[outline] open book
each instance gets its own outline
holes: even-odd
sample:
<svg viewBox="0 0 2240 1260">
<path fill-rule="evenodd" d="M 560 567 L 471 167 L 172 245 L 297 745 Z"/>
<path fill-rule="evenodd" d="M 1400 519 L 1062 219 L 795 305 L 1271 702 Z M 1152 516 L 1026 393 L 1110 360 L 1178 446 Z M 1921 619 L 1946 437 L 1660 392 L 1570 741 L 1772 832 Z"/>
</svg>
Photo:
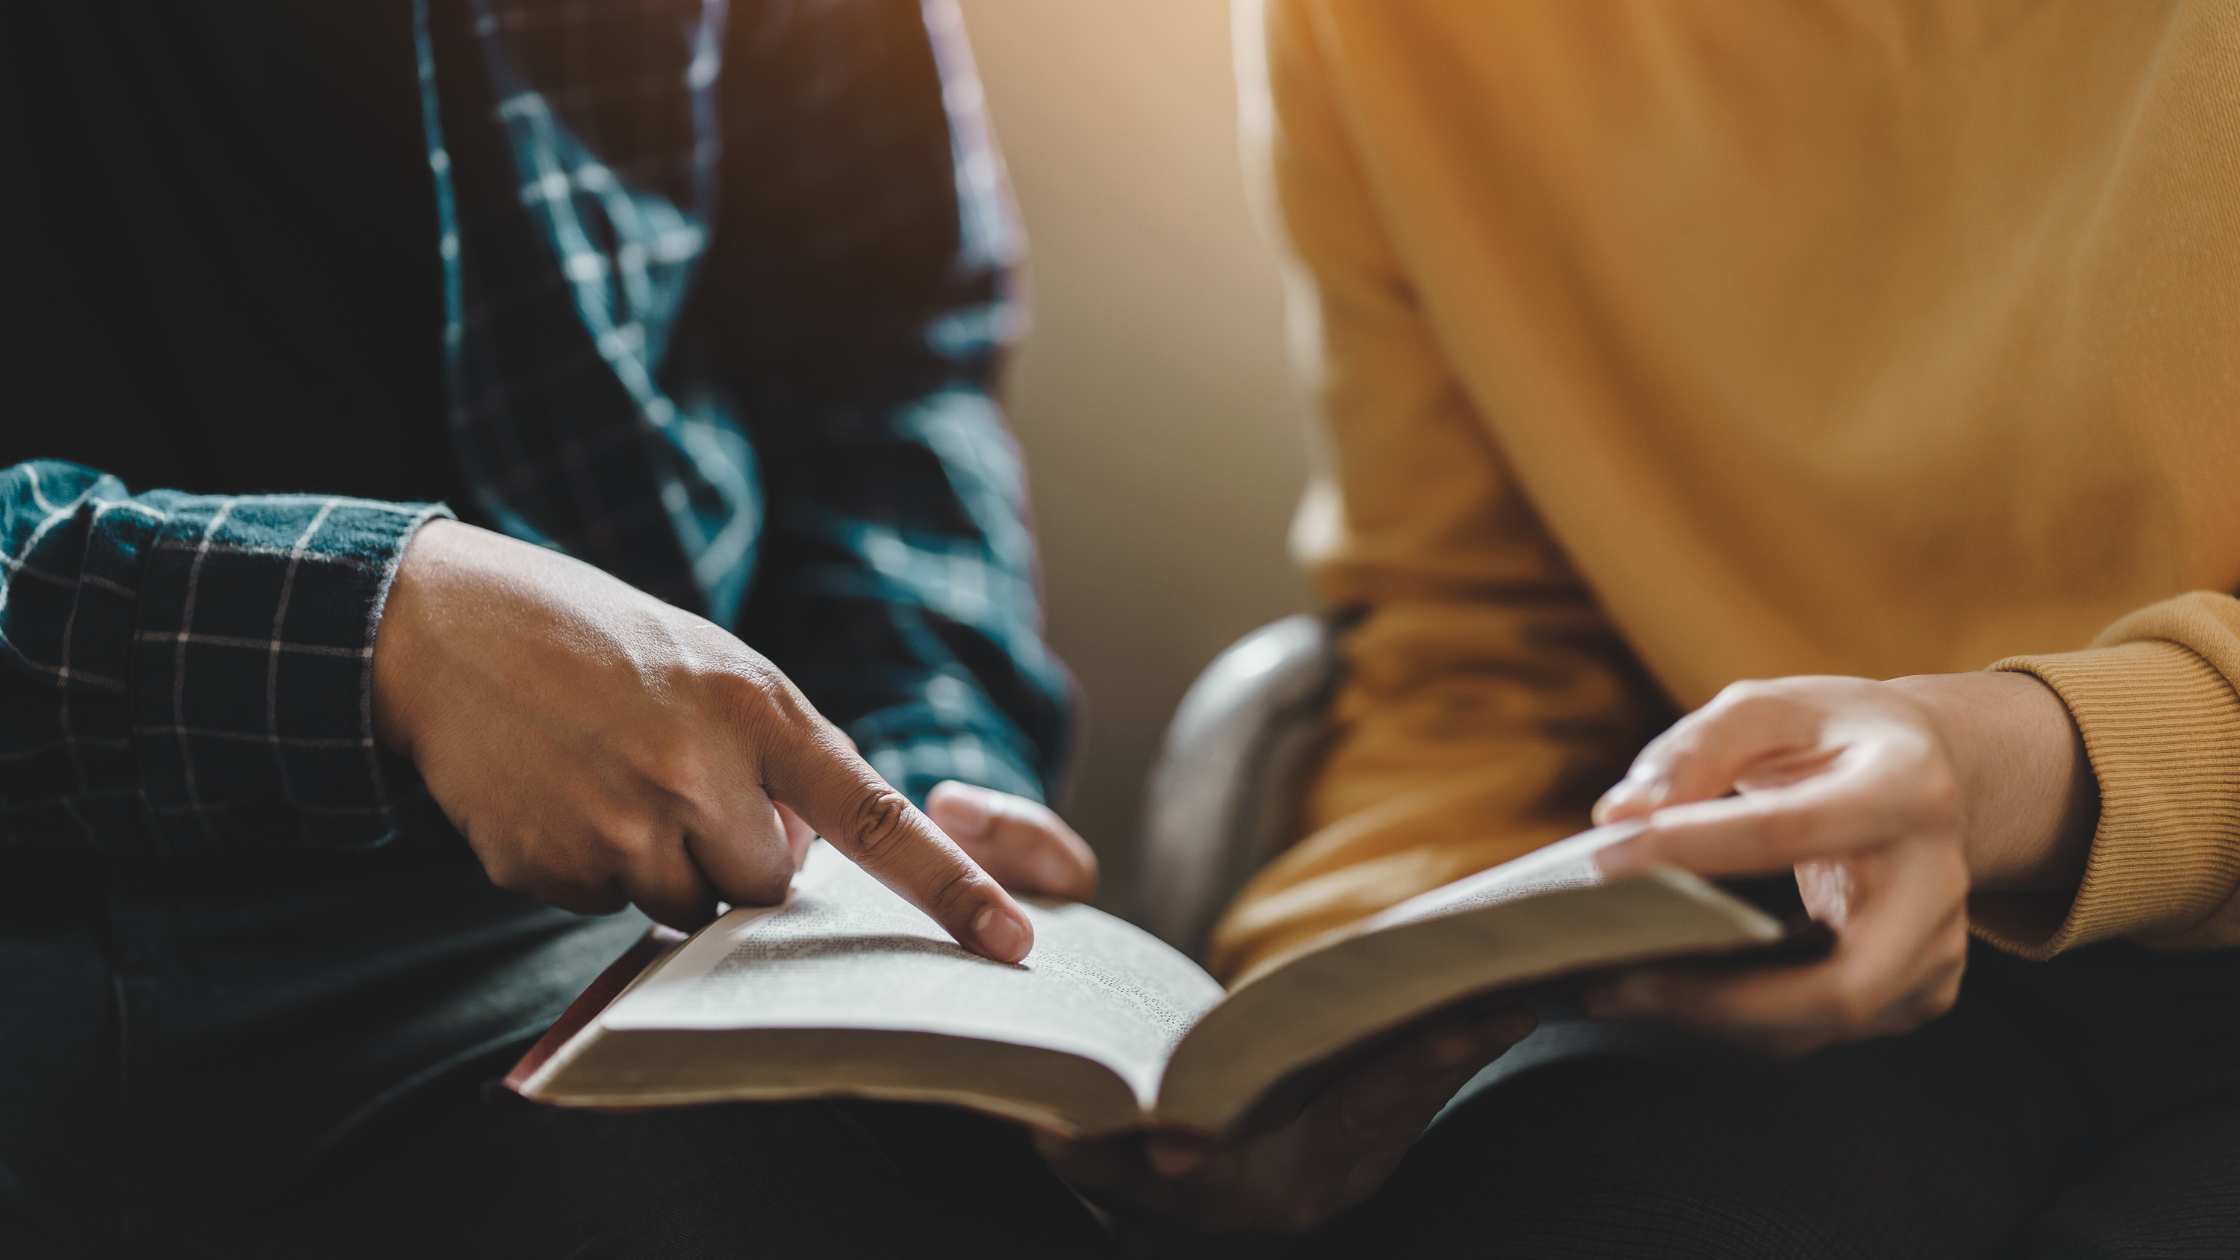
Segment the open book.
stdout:
<svg viewBox="0 0 2240 1260">
<path fill-rule="evenodd" d="M 1783 930 L 1772 917 L 1689 874 L 1666 868 L 1606 883 L 1593 865 L 1593 851 L 1630 833 L 1632 824 L 1591 831 L 1433 891 L 1261 967 L 1229 992 L 1184 956 L 1141 930 L 1085 905 L 1023 902 L 1037 932 L 1034 950 L 1021 964 L 997 964 L 958 947 L 928 918 L 820 841 L 780 907 L 735 909 L 652 961 L 610 1003 L 597 985 L 507 1080 L 527 1098 L 564 1105 L 630 1106 L 848 1095 L 960 1104 L 1074 1135 L 1108 1133 L 1154 1124 L 1221 1135 L 1276 1089 L 1426 1016 L 1481 995 L 1594 968 L 1658 958 L 1732 951 L 1776 942 Z"/>
</svg>

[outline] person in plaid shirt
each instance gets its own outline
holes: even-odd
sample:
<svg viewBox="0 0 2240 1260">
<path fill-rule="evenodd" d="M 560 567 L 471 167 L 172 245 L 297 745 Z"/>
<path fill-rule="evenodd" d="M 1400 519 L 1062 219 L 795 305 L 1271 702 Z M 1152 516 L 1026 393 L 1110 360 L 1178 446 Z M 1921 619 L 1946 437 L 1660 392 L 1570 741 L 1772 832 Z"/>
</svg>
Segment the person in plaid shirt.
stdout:
<svg viewBox="0 0 2240 1260">
<path fill-rule="evenodd" d="M 1030 929 L 999 885 L 1085 898 L 1096 874 L 1085 846 L 1041 803 L 1064 759 L 1071 683 L 1043 643 L 1020 464 L 989 391 L 1021 315 L 1010 282 L 1020 249 L 952 0 L 384 0 L 360 5 L 30 0 L 0 12 L 0 157 L 10 172 L 0 491 L 0 1249 L 12 1255 L 732 1254 L 747 1232 L 772 1252 L 1081 1251 L 1103 1237 L 1015 1132 L 946 1112 L 831 1104 L 613 1116 L 481 1105 L 473 1091 L 652 919 L 693 927 L 718 903 L 779 897 L 813 828 L 988 956 L 1022 957 Z"/>
</svg>

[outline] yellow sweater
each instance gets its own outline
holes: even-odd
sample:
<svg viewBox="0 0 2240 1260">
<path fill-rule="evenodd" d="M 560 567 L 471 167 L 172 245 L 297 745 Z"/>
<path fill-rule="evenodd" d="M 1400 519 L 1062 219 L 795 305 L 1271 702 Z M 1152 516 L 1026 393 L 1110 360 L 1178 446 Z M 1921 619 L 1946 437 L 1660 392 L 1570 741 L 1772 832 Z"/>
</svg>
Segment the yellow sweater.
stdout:
<svg viewBox="0 0 2240 1260">
<path fill-rule="evenodd" d="M 1232 975 L 1282 948 L 1584 826 L 1587 806 L 1661 724 L 1737 679 L 1816 672 L 1883 677 L 1984 667 L 2030 670 L 2059 691 L 2082 730 L 2104 801 L 2088 870 L 2074 898 L 1977 898 L 1977 930 L 2026 955 L 2120 935 L 2194 948 L 2240 941 L 2240 442 L 2240 6 L 2134 0 L 1823 0 L 1806 6 L 1694 0 L 1268 0 L 1265 110 L 1246 75 L 1246 119 L 1262 118 L 1280 206 L 1313 301 L 1326 449 L 1294 538 L 1330 605 L 1362 607 L 1324 761 L 1301 806 L 1300 842 L 1256 878 L 1216 931 L 1216 971 Z"/>
</svg>

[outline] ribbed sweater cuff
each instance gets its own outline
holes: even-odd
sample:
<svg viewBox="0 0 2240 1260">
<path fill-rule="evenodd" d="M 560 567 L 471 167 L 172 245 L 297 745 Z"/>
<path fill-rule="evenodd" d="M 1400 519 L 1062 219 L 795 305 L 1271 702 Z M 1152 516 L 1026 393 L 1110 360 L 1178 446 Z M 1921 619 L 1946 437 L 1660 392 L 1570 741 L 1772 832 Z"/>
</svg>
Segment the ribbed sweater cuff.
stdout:
<svg viewBox="0 0 2240 1260">
<path fill-rule="evenodd" d="M 2116 937 L 2149 937 L 2184 932 L 2227 903 L 2240 879 L 2240 698 L 2222 674 L 2193 650 L 2166 640 L 2143 640 L 2069 653 L 2008 658 L 1990 668 L 2036 675 L 2060 695 L 2078 726 L 2100 788 L 2101 814 L 2086 869 L 2075 897 L 2063 913 L 2057 899 L 2005 894 L 1980 894 L 1970 902 L 1976 934 L 2013 953 L 2040 959 L 2084 943 Z"/>
</svg>

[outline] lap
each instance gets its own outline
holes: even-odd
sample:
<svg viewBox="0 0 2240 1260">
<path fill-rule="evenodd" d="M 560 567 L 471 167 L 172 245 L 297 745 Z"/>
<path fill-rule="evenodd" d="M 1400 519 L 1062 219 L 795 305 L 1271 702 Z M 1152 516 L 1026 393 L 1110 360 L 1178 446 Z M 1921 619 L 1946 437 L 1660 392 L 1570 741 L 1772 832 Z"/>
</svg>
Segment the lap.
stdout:
<svg viewBox="0 0 2240 1260">
<path fill-rule="evenodd" d="M 856 1102 L 731 1105 L 613 1114 L 482 1103 L 454 1092 L 386 1122 L 275 1201 L 237 1221 L 207 1254 L 240 1260 L 420 1256 L 609 1258 L 619 1260 L 886 1255 L 1088 1257 L 1110 1249 L 1102 1229 L 1012 1127 L 950 1109 Z"/>
<path fill-rule="evenodd" d="M 2026 1225 L 2023 1253 L 2033 1260 L 2217 1260 L 2240 1253 L 2240 1099 L 2229 1098 L 2209 1105 L 2185 1107 L 2114 1142 L 2081 1174 L 2062 1187 L 2053 1204 Z"/>
<path fill-rule="evenodd" d="M 70 870 L 47 871 L 25 855 L 0 853 L 0 1254 L 27 1256 L 235 1257 L 790 1256 L 880 1254 L 1091 1255 L 1107 1240 L 1086 1212 L 1011 1127 L 941 1109 L 832 1103 L 599 1114 L 482 1103 L 477 1091 L 643 927 L 635 916 L 580 920 L 491 889 L 468 853 L 403 847 L 361 855 L 261 856 L 125 865 L 80 858 Z"/>
<path fill-rule="evenodd" d="M 1552 1028 L 1510 1054 L 1421 1141 L 1383 1193 L 1301 1246 L 1311 1253 L 1411 1256 L 1839 1256 L 2000 1254 L 2019 1237 L 2037 1257 L 2221 1254 L 2239 1230 L 2240 954 L 2174 956 L 2102 946 L 2041 966 L 1978 953 L 1958 1009 L 1917 1033 L 1780 1064 L 1667 1036 L 1609 1027 Z M 197 1256 L 547 1255 L 1100 1254 L 1109 1240 L 1011 1127 L 947 1110 L 843 1103 L 718 1107 L 621 1116 L 482 1105 L 466 1079 L 436 1085 L 302 1172 L 286 1192 L 240 1214 Z M 0 1093 L 17 1142 L 0 1151 L 0 1235 L 44 1188 L 9 1170 L 106 1183 L 97 1155 L 129 1148 L 125 1119 L 105 1122 L 86 1107 L 32 1106 L 58 1091 L 80 1102 L 143 1097 L 98 1085 L 115 1076 L 119 1035 L 104 1004 L 83 1002 L 86 1048 L 53 1037 L 60 998 L 15 1013 L 43 1020 L 41 1037 L 0 1037 L 18 1079 Z M 256 1125 L 232 1102 L 266 1095 L 270 1111 L 302 1106 L 300 1091 L 212 1090 L 201 1072 L 198 1084 L 147 1115 L 196 1140 L 202 1159 L 166 1159 L 182 1186 L 244 1182 L 244 1156 L 286 1162 L 288 1126 Z M 32 960 L 9 973 L 50 977 L 58 994 L 103 996 L 112 987 Z M 51 1157 L 66 1110 L 92 1162 L 72 1176 Z M 234 1041 L 303 1051 L 299 1040 L 262 1035 Z M 249 1056 L 226 1079 L 250 1080 L 265 1060 Z"/>
<path fill-rule="evenodd" d="M 1948 1077 L 1919 1043 L 1881 1042 L 1856 1053 L 1784 1065 L 1590 1035 L 1561 1055 L 1498 1080 L 1452 1112 L 1416 1148 L 1385 1192 L 1334 1230 L 1329 1255 L 1374 1237 L 1400 1245 L 1392 1254 L 1602 1258 L 1971 1256 L 1989 1253 L 2041 1204 L 2060 1173 L 2060 1152 L 2069 1144 L 2057 1109 L 2029 1106 L 2027 1071 L 2002 1082 L 1987 1072 Z"/>
<path fill-rule="evenodd" d="M 1557 1022 L 1504 1058 L 1420 1141 L 1383 1192 L 1308 1243 L 1309 1254 L 1506 1257 L 1666 1257 L 2093 1256 L 2229 1254 L 2240 1203 L 2240 1108 L 2227 1101 L 2240 1080 L 2240 1042 L 2229 1034 L 2240 986 L 2240 958 L 2163 957 L 2126 946 L 2060 964 L 2030 965 L 1983 954 L 1956 1010 L 1919 1031 L 1779 1063 L 1653 1030 Z M 2196 1239 L 2197 1253 L 2140 1241 Z"/>
</svg>

